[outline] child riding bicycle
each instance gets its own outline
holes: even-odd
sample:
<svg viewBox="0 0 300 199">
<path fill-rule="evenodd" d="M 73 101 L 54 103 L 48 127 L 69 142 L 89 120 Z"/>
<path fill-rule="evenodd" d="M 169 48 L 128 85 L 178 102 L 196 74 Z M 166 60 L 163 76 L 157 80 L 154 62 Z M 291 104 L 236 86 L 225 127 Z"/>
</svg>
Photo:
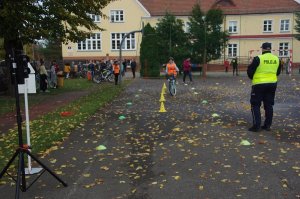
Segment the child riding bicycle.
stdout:
<svg viewBox="0 0 300 199">
<path fill-rule="evenodd" d="M 169 58 L 169 62 L 166 66 L 166 72 L 169 83 L 169 91 L 171 95 L 171 96 L 175 96 L 176 94 L 176 77 L 177 73 L 179 70 L 175 63 L 173 58 L 171 57 Z"/>
<path fill-rule="evenodd" d="M 179 72 L 179 70 L 175 63 L 173 58 L 171 57 L 170 56 L 168 64 L 166 66 L 166 70 L 167 78 L 169 81 L 169 79 L 172 75 L 176 81 L 176 79 L 177 72 Z"/>
</svg>

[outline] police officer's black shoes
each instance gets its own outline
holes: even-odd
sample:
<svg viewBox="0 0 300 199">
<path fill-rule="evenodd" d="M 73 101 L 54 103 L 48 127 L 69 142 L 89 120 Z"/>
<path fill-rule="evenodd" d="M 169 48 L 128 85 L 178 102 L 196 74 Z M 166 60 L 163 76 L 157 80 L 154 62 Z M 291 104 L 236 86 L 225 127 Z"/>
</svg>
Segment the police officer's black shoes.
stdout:
<svg viewBox="0 0 300 199">
<path fill-rule="evenodd" d="M 253 126 L 249 128 L 248 131 L 257 132 L 261 131 L 260 130 L 260 128 L 255 126 Z"/>
<path fill-rule="evenodd" d="M 261 130 L 262 129 L 266 131 L 270 131 L 271 130 L 270 127 L 265 126 L 261 126 Z"/>
</svg>

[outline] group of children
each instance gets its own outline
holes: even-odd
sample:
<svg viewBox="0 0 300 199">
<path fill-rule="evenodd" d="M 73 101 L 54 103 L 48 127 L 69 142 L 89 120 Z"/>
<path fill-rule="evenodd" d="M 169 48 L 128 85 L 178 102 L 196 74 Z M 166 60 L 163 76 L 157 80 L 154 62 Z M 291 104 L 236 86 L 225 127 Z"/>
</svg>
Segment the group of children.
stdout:
<svg viewBox="0 0 300 199">
<path fill-rule="evenodd" d="M 52 88 L 57 88 L 57 74 L 59 70 L 59 67 L 55 60 L 54 59 L 51 63 L 49 74 L 48 71 L 46 69 L 43 58 L 40 61 L 40 65 L 38 69 L 39 74 L 40 78 L 40 90 L 43 92 L 49 92 L 48 88 L 49 86 Z"/>
<path fill-rule="evenodd" d="M 135 78 L 136 63 L 134 59 L 130 60 L 124 60 L 120 65 L 120 62 L 116 60 L 106 60 L 108 61 L 103 60 L 95 62 L 96 61 L 91 60 L 86 64 L 82 64 L 80 61 L 78 65 L 72 64 L 73 68 L 69 63 L 64 65 L 64 74 L 66 79 L 73 75 L 76 76 L 76 74 L 71 74 L 72 72 L 77 73 L 81 71 L 82 70 L 86 70 L 90 72 L 91 74 L 91 78 L 92 80 L 96 71 L 97 70 L 101 70 L 99 71 L 106 69 L 112 70 L 115 76 L 115 83 L 117 86 L 119 79 L 119 75 L 125 76 L 126 66 L 130 65 L 133 74 L 133 78 Z"/>
</svg>

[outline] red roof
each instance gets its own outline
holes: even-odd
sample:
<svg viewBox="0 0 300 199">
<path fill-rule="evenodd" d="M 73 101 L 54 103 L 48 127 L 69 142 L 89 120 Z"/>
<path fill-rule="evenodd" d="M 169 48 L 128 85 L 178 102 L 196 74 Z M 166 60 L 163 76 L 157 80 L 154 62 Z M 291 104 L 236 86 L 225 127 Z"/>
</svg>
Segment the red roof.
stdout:
<svg viewBox="0 0 300 199">
<path fill-rule="evenodd" d="M 195 4 L 198 3 L 200 4 L 201 10 L 205 12 L 212 8 L 219 8 L 223 10 L 224 14 L 253 14 L 276 13 L 289 13 L 297 11 L 300 11 L 300 4 L 293 0 L 139 0 L 144 7 L 150 12 L 151 16 L 163 16 L 167 11 L 175 15 L 180 16 L 186 16 L 190 15 L 192 9 Z"/>
</svg>

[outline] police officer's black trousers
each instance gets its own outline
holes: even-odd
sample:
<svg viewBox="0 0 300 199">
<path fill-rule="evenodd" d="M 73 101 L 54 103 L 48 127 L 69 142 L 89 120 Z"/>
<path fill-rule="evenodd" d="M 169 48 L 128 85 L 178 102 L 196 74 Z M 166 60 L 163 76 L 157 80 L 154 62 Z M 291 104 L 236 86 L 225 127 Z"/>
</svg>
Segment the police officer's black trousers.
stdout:
<svg viewBox="0 0 300 199">
<path fill-rule="evenodd" d="M 264 126 L 266 127 L 270 127 L 272 123 L 273 113 L 273 109 L 275 94 L 277 86 L 277 83 L 268 83 L 266 84 L 261 84 L 253 85 L 252 87 L 250 103 L 251 103 L 251 108 L 253 120 L 253 126 L 257 128 L 260 128 L 261 124 L 261 111 L 260 113 L 261 102 L 263 102 L 265 113 L 265 119 Z"/>
</svg>

